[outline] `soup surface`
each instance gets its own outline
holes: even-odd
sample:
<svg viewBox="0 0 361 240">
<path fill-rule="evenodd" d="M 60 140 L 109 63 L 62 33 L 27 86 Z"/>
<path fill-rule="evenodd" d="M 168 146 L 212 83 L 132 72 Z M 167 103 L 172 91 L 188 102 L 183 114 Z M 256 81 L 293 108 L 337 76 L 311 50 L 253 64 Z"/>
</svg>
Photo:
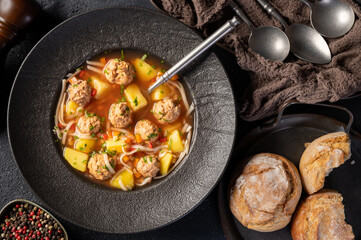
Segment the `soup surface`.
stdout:
<svg viewBox="0 0 361 240">
<path fill-rule="evenodd" d="M 134 50 L 123 50 L 106 52 L 87 61 L 73 73 L 67 74 L 67 79 L 63 79 L 62 91 L 57 105 L 54 131 L 60 141 L 64 157 L 71 166 L 88 178 L 99 183 L 126 191 L 149 184 L 154 179 L 165 177 L 177 166 L 189 151 L 193 121 L 193 104 L 189 104 L 184 88 L 177 75 L 167 82 L 156 89 L 150 95 L 147 90 L 168 67 L 162 59 Z"/>
</svg>

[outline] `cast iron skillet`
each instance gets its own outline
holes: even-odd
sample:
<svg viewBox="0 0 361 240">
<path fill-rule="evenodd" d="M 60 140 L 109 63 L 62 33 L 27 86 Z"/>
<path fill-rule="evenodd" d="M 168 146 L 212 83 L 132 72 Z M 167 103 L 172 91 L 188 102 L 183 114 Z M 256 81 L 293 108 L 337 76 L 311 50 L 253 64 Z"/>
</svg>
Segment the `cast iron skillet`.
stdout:
<svg viewBox="0 0 361 240">
<path fill-rule="evenodd" d="M 235 106 L 231 87 L 226 74 L 220 62 L 214 54 L 208 54 L 182 74 L 182 78 L 195 104 L 194 130 L 190 153 L 176 169 L 173 173 L 163 180 L 154 183 L 147 187 L 130 192 L 124 192 L 99 186 L 85 180 L 69 167 L 63 158 L 52 131 L 56 105 L 60 92 L 62 78 L 86 60 L 96 54 L 113 49 L 136 48 L 165 59 L 169 64 L 173 64 L 203 40 L 198 35 L 183 24 L 163 14 L 154 11 L 137 8 L 111 8 L 89 12 L 70 19 L 61 24 L 41 39 L 26 58 L 17 75 L 11 94 L 8 110 L 8 132 L 14 157 L 21 173 L 32 189 L 47 205 L 54 212 L 72 223 L 94 230 L 112 233 L 132 233 L 154 229 L 170 223 L 182 217 L 198 205 L 214 187 L 225 169 L 233 146 L 235 131 Z"/>
<path fill-rule="evenodd" d="M 327 106 L 335 108 L 339 111 L 337 115 L 342 115 L 339 110 L 343 110 L 349 115 L 349 121 L 347 125 L 333 118 L 324 115 L 301 113 L 283 115 L 284 107 L 280 112 L 276 119 L 264 123 L 247 134 L 234 151 L 230 164 L 219 185 L 218 200 L 219 212 L 223 228 L 228 240 L 250 239 L 255 240 L 262 239 L 283 240 L 292 239 L 290 231 L 290 225 L 280 230 L 268 233 L 263 233 L 248 229 L 241 224 L 232 214 L 229 207 L 229 194 L 231 189 L 246 163 L 245 158 L 252 155 L 263 152 L 268 152 L 282 155 L 294 163 L 297 168 L 302 154 L 305 149 L 304 143 L 311 142 L 318 137 L 331 132 L 344 131 L 350 133 L 352 154 L 351 158 L 338 168 L 334 169 L 326 179 L 324 188 L 336 190 L 343 195 L 345 208 L 346 222 L 352 225 L 356 239 L 359 239 L 361 235 L 361 207 L 359 201 L 361 194 L 361 178 L 359 177 L 361 170 L 361 165 L 359 161 L 361 158 L 361 138 L 359 133 L 351 129 L 353 118 L 352 113 L 344 107 L 321 104 L 314 104 L 319 106 L 316 111 L 323 107 Z M 307 195 L 303 192 L 301 199 Z"/>
</svg>

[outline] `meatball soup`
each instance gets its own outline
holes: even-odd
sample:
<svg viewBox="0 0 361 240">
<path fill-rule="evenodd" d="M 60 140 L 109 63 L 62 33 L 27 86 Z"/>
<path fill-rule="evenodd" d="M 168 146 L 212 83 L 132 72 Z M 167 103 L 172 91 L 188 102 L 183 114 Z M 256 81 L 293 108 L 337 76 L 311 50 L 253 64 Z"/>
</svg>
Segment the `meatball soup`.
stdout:
<svg viewBox="0 0 361 240">
<path fill-rule="evenodd" d="M 102 54 L 87 61 L 73 73 L 68 74 L 62 81 L 62 91 L 57 105 L 54 132 L 56 134 L 65 159 L 72 168 L 94 182 L 125 191 L 129 191 L 149 184 L 153 181 L 167 176 L 182 160 L 188 154 L 192 133 L 194 105 L 189 103 L 185 90 L 177 75 L 150 94 L 146 91 L 168 67 L 163 60 L 143 52 L 132 50 L 121 50 Z"/>
</svg>

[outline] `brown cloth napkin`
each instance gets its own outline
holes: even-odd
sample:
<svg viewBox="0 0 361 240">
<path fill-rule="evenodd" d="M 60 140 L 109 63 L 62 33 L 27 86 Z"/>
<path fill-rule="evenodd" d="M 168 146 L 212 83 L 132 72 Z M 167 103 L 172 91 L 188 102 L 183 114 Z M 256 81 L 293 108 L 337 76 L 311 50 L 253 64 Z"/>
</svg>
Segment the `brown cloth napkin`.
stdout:
<svg viewBox="0 0 361 240">
<path fill-rule="evenodd" d="M 351 0 L 342 0 L 352 7 L 356 15 L 354 26 L 345 36 L 335 39 L 327 39 L 333 57 L 331 63 L 324 65 L 315 65 L 299 59 L 290 54 L 284 62 L 273 62 L 265 59 L 249 49 L 247 44 L 250 31 L 247 26 L 243 23 L 234 31 L 227 35 L 224 39 L 224 43 L 235 51 L 239 66 L 243 69 L 249 71 L 251 80 L 244 94 L 240 113 L 242 118 L 249 121 L 261 119 L 275 113 L 284 102 L 295 100 L 306 103 L 314 103 L 328 100 L 332 102 L 345 98 L 361 90 L 361 23 L 360 19 L 361 13 L 360 7 Z M 221 19 L 230 19 L 234 14 L 227 9 L 227 0 L 158 0 L 163 9 L 171 15 L 188 25 L 201 31 L 206 35 L 210 33 L 210 24 Z M 309 25 L 310 9 L 298 0 L 268 0 L 285 18 L 288 23 L 303 23 Z M 235 0 L 256 26 L 265 26 L 270 25 L 282 28 L 281 24 L 275 19 L 269 16 L 258 4 L 255 0 Z"/>
</svg>

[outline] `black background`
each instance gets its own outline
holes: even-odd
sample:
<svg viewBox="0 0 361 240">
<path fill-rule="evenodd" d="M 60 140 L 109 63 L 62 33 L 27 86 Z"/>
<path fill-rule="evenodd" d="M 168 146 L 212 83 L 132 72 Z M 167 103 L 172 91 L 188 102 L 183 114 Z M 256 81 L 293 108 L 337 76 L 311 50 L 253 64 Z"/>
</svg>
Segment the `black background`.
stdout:
<svg viewBox="0 0 361 240">
<path fill-rule="evenodd" d="M 81 13 L 100 8 L 119 6 L 135 6 L 155 9 L 149 1 L 141 0 L 42 0 L 37 0 L 45 12 L 42 18 L 30 32 L 24 36 L 23 40 L 11 49 L 6 58 L 5 66 L 0 75 L 0 94 L 1 98 L 0 113 L 0 208 L 11 200 L 18 198 L 23 198 L 31 200 L 43 206 L 43 202 L 34 195 L 24 181 L 15 165 L 8 142 L 6 127 L 6 115 L 8 99 L 13 81 L 17 71 L 27 54 L 40 38 L 55 26 L 66 19 Z M 124 235 L 105 234 L 84 229 L 67 222 L 59 218 L 68 232 L 70 239 L 225 239 L 218 213 L 217 202 L 217 187 L 211 193 L 196 209 L 180 220 L 170 225 L 157 230 L 138 234 Z M 241 101 L 242 92 L 248 81 L 248 75 L 238 67 L 235 57 L 228 52 L 218 47 L 214 47 L 213 50 L 221 60 L 230 78 L 233 87 L 238 109 Z M 337 104 L 348 107 L 353 113 L 355 117 L 354 129 L 361 130 L 360 120 L 360 98 L 339 101 Z M 237 119 L 238 125 L 236 139 L 236 144 L 240 140 L 245 133 L 258 124 L 257 122 L 251 123 L 244 122 L 239 118 Z M 332 113 L 327 110 L 316 110 L 319 112 L 344 120 L 338 113 Z M 292 110 L 294 111 L 305 111 L 305 107 Z"/>
</svg>

